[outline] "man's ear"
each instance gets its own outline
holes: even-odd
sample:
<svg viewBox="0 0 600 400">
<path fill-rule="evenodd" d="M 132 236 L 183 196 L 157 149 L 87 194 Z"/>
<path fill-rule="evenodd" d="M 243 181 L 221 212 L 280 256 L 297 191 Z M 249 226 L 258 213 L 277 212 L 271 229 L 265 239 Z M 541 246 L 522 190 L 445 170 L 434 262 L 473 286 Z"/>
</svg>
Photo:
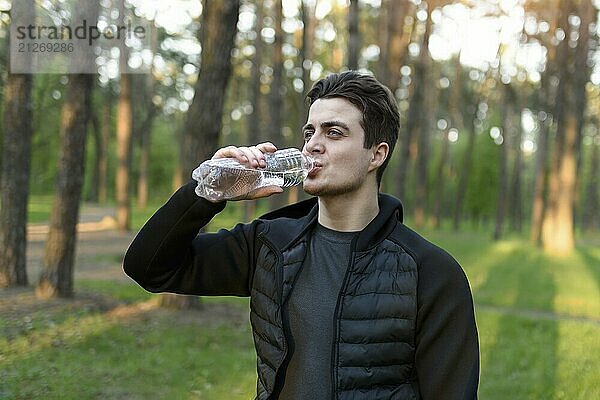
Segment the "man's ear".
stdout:
<svg viewBox="0 0 600 400">
<path fill-rule="evenodd" d="M 386 142 L 382 142 L 372 147 L 372 155 L 369 168 L 369 172 L 380 167 L 384 163 L 388 156 L 389 152 L 389 146 Z"/>
</svg>

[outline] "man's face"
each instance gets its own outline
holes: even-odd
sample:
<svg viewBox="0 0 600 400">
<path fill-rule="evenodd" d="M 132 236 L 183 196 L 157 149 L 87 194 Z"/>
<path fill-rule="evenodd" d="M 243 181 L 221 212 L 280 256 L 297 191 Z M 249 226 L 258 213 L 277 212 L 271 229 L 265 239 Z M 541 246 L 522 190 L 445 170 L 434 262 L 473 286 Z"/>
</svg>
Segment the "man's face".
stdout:
<svg viewBox="0 0 600 400">
<path fill-rule="evenodd" d="M 307 193 L 315 196 L 326 197 L 344 194 L 358 190 L 365 184 L 372 155 L 371 150 L 363 147 L 365 136 L 361 123 L 363 117 L 361 111 L 347 100 L 340 98 L 317 99 L 310 108 L 307 123 L 303 128 L 304 143 L 303 152 L 313 157 L 316 166 L 304 182 L 304 189 Z"/>
</svg>

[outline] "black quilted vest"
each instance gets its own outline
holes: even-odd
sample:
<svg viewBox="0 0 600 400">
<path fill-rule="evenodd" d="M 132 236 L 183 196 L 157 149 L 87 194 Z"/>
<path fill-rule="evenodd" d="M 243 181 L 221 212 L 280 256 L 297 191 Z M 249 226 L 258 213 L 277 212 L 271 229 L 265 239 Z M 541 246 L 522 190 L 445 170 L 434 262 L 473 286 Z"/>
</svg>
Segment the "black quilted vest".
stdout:
<svg viewBox="0 0 600 400">
<path fill-rule="evenodd" d="M 334 398 L 339 400 L 420 399 L 414 366 L 415 350 L 415 332 L 417 308 L 417 265 L 401 244 L 398 228 L 402 218 L 401 204 L 396 200 L 381 194 L 379 215 L 365 228 L 353 243 L 350 267 L 347 271 L 338 298 L 334 319 L 335 324 L 331 376 L 323 379 L 332 379 Z M 309 214 L 299 219 L 278 218 L 265 222 L 264 229 L 258 236 L 258 252 L 255 271 L 251 283 L 251 308 L 250 317 L 257 354 L 257 400 L 275 399 L 285 374 L 285 362 L 288 355 L 286 315 L 282 315 L 282 306 L 288 297 L 306 256 L 307 244 L 306 232 L 316 220 L 316 206 Z M 278 217 L 268 214 L 267 219 Z"/>
</svg>

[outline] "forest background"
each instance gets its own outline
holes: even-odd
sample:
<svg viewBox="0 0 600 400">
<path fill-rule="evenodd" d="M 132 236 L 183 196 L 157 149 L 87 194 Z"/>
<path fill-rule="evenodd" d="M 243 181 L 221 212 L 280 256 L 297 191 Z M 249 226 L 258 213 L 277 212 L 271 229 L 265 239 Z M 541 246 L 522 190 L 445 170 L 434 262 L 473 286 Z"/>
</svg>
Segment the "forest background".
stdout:
<svg viewBox="0 0 600 400">
<path fill-rule="evenodd" d="M 302 146 L 300 128 L 308 116 L 304 96 L 314 82 L 332 72 L 354 69 L 377 76 L 397 97 L 401 113 L 400 138 L 381 188 L 403 200 L 407 224 L 449 246 L 467 271 L 483 326 L 505 327 L 509 336 L 524 328 L 554 350 L 545 362 L 560 362 L 562 341 L 590 331 L 580 357 L 599 356 L 600 284 L 600 64 L 598 2 L 591 0 L 351 0 L 168 0 L 89 1 L 82 3 L 108 26 L 128 18 L 150 27 L 152 41 L 97 51 L 92 74 L 45 73 L 19 74 L 10 73 L 9 31 L 16 12 L 50 15 L 59 25 L 69 19 L 76 1 L 1 0 L 0 5 L 0 147 L 0 286 L 6 296 L 15 288 L 33 289 L 39 308 L 57 298 L 77 299 L 77 294 L 99 291 L 106 295 L 105 285 L 76 280 L 78 247 L 86 235 L 81 233 L 83 213 L 93 207 L 106 211 L 105 229 L 131 235 L 173 191 L 190 179 L 191 170 L 225 144 L 251 144 L 269 140 L 281 148 Z M 589 360 L 575 368 L 577 358 L 568 360 L 567 375 L 580 377 L 571 393 L 549 382 L 557 377 L 557 367 L 541 366 L 540 389 L 524 389 L 524 397 L 577 398 L 600 390 L 588 377 Z M 226 214 L 211 227 L 228 227 L 305 196 L 296 188 L 265 201 L 229 204 Z M 47 227 L 34 263 L 26 252 L 35 224 Z M 196 298 L 160 296 L 159 305 L 182 308 L 199 307 Z M 482 337 L 482 358 L 493 359 L 490 348 L 504 340 L 486 330 Z M 496 378 L 520 363 L 514 347 L 514 357 L 501 361 Z M 15 383 L 5 393 L 19 393 L 23 376 L 11 374 Z M 501 381 L 484 387 L 485 393 L 499 393 Z M 503 312 L 490 318 L 485 307 Z M 7 338 L 5 350 L 16 344 Z M 110 257 L 121 258 L 122 249 Z M 136 291 L 135 300 L 146 299 Z"/>
</svg>

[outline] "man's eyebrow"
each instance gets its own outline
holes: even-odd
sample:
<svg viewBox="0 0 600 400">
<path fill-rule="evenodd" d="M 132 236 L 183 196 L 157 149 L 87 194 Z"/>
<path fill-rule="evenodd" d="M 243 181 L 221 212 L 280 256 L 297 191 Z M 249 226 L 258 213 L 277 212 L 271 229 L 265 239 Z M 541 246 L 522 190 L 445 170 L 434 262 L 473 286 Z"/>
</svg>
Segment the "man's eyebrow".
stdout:
<svg viewBox="0 0 600 400">
<path fill-rule="evenodd" d="M 323 128 L 335 127 L 339 127 L 347 131 L 349 131 L 350 130 L 347 124 L 341 121 L 335 120 L 331 120 L 333 121 L 324 121 L 319 125 Z M 314 128 L 313 124 L 309 123 L 305 125 L 304 125 L 302 129 L 302 131 L 306 130 L 307 129 L 314 129 Z"/>
<path fill-rule="evenodd" d="M 312 124 L 308 123 L 306 124 L 302 127 L 302 131 L 304 131 L 308 129 L 314 129 L 314 126 Z"/>
<path fill-rule="evenodd" d="M 321 123 L 321 127 L 323 128 L 334 127 L 339 127 L 347 131 L 349 131 L 349 128 L 347 124 L 341 121 L 335 120 L 331 120 L 333 121 L 326 121 Z"/>
</svg>

